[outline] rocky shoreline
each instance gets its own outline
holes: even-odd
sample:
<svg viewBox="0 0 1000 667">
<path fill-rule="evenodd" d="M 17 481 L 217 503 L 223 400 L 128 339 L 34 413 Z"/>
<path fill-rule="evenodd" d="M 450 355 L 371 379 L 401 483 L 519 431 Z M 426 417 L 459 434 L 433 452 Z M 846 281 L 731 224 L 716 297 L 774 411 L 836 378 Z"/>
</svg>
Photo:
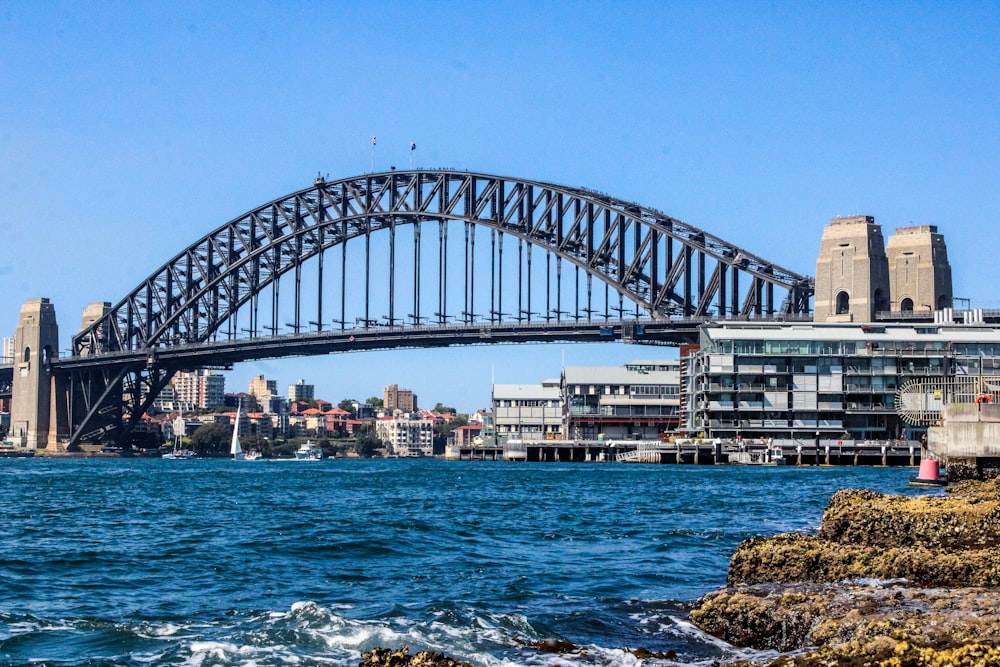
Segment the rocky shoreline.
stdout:
<svg viewBox="0 0 1000 667">
<path fill-rule="evenodd" d="M 864 490 L 840 490 L 829 500 L 817 535 L 789 534 L 745 540 L 731 557 L 726 588 L 703 596 L 689 615 L 692 623 L 703 631 L 736 646 L 781 653 L 763 661 L 737 661 L 726 663 L 729 667 L 1000 667 L 1000 480 L 986 482 L 966 481 L 951 485 L 946 496 L 892 496 Z M 411 656 L 405 646 L 398 650 L 376 649 L 365 654 L 360 667 L 472 667 L 437 653 L 425 652 Z M 563 642 L 534 647 L 541 652 L 573 653 L 579 649 Z M 631 651 L 637 659 L 655 658 L 673 664 L 673 657 L 640 650 Z"/>
<path fill-rule="evenodd" d="M 790 665 L 980 666 L 1000 665 L 1000 488 L 996 481 L 958 483 L 944 496 L 900 497 L 865 491 L 843 490 L 831 497 L 817 536 L 790 534 L 747 540 L 738 547 L 731 560 L 727 588 L 704 596 L 690 615 L 691 621 L 702 630 L 736 646 L 775 650 L 788 654 L 765 662 L 770 667 Z"/>
</svg>

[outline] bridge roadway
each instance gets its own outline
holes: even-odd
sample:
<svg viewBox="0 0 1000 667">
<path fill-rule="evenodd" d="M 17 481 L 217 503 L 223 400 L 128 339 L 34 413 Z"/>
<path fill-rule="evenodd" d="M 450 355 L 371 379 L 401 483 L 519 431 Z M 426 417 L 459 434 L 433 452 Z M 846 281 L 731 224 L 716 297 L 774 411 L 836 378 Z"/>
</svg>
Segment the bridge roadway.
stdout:
<svg viewBox="0 0 1000 667">
<path fill-rule="evenodd" d="M 714 318 L 691 318 L 687 319 L 646 319 L 530 322 L 511 322 L 413 326 L 380 326 L 218 341 L 193 344 L 183 343 L 140 350 L 103 353 L 99 355 L 62 357 L 51 359 L 53 369 L 65 371 L 98 367 L 143 365 L 175 369 L 220 366 L 260 359 L 365 351 L 411 348 L 423 348 L 507 343 L 572 342 L 586 343 L 619 342 L 674 346 L 698 341 L 698 327 Z"/>
</svg>

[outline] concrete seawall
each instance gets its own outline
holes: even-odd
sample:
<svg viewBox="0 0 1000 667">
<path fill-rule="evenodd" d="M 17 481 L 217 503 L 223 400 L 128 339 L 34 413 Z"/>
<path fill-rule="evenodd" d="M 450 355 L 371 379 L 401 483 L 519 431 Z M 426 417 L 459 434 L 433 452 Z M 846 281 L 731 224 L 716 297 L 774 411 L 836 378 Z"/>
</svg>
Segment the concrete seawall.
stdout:
<svg viewBox="0 0 1000 667">
<path fill-rule="evenodd" d="M 946 468 L 946 474 L 949 481 L 957 481 L 963 479 L 990 479 L 1000 476 L 1000 404 L 988 403 L 954 403 L 943 407 L 941 425 L 928 428 L 927 450 L 930 456 L 942 462 Z"/>
</svg>

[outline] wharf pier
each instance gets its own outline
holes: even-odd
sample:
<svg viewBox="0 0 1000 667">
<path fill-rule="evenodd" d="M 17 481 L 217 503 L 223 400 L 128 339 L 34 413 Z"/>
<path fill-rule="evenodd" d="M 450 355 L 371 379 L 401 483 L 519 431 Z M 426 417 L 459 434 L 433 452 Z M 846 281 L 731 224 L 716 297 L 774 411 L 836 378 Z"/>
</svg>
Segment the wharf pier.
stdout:
<svg viewBox="0 0 1000 667">
<path fill-rule="evenodd" d="M 445 458 L 452 460 L 475 460 L 549 462 L 597 462 L 714 465 L 803 465 L 892 466 L 911 467 L 919 465 L 921 458 L 921 443 L 913 440 L 822 440 L 818 441 L 780 440 L 731 440 L 695 438 L 678 438 L 671 441 L 651 440 L 621 440 L 599 441 L 569 440 L 509 440 L 501 445 L 449 447 Z"/>
</svg>

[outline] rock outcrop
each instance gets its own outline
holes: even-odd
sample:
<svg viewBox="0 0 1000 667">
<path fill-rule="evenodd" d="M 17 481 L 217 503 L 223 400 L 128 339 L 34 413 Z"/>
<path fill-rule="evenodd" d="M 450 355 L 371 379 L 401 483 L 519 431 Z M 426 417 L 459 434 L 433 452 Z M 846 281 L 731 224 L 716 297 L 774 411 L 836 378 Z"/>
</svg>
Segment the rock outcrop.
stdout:
<svg viewBox="0 0 1000 667">
<path fill-rule="evenodd" d="M 772 660 L 768 665 L 1000 665 L 1000 487 L 994 482 L 961 482 L 947 496 L 897 497 L 866 491 L 839 491 L 830 501 L 817 536 L 790 534 L 747 540 L 736 549 L 731 561 L 727 589 L 703 596 L 690 618 L 699 628 L 734 645 L 797 653 Z"/>
<path fill-rule="evenodd" d="M 396 650 L 385 648 L 376 648 L 364 653 L 358 667 L 473 667 L 468 663 L 459 661 L 436 652 L 428 651 L 419 652 L 411 656 L 409 652 L 409 647 L 405 645 Z"/>
</svg>

